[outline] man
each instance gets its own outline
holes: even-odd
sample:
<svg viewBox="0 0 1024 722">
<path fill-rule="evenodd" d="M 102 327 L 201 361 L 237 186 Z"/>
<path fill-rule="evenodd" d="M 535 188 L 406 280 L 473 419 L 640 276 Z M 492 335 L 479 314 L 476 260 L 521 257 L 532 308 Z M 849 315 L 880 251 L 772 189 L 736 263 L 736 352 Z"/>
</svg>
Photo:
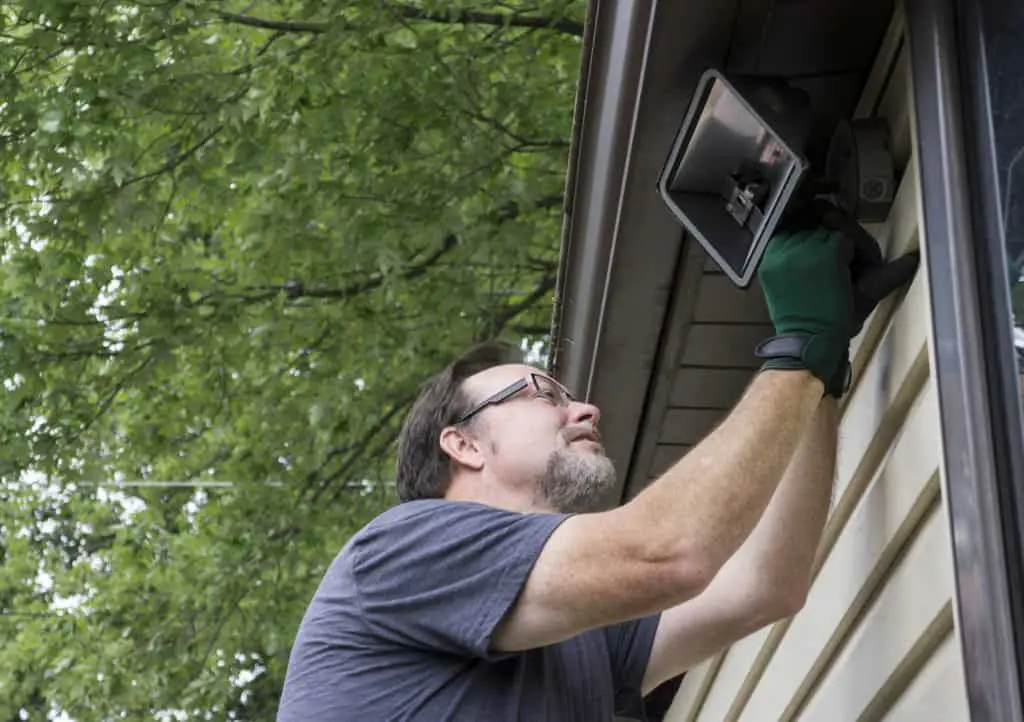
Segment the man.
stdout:
<svg viewBox="0 0 1024 722">
<path fill-rule="evenodd" d="M 601 512 L 591 507 L 615 481 L 615 473 L 598 440 L 599 409 L 578 400 L 541 370 L 507 361 L 495 345 L 478 348 L 429 381 L 406 421 L 399 447 L 397 482 L 402 503 L 381 515 L 353 537 L 331 565 L 306 613 L 293 648 L 279 712 L 279 722 L 408 720 L 610 722 L 615 714 L 643 719 L 642 697 L 662 682 L 758 628 L 798 611 L 808 590 L 811 564 L 828 510 L 836 444 L 837 399 L 847 389 L 849 343 L 877 302 L 912 276 L 916 258 L 885 264 L 873 240 L 861 231 L 817 226 L 774 238 L 759 275 L 777 334 L 756 349 L 765 364 L 731 414 L 705 440 L 628 504 Z"/>
</svg>

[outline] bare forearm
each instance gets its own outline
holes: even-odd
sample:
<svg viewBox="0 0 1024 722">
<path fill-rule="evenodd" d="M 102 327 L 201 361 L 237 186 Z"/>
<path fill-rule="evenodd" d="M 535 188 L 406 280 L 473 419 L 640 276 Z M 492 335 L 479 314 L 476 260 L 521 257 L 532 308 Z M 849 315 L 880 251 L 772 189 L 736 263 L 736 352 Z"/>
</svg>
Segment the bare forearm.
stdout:
<svg viewBox="0 0 1024 722">
<path fill-rule="evenodd" d="M 815 556 L 829 511 L 835 474 L 838 417 L 837 405 L 834 398 L 827 398 L 822 401 L 787 470 L 760 524 L 756 527 L 749 544 L 762 570 L 770 575 L 769 581 L 779 590 L 791 589 L 806 590 Z"/>
<path fill-rule="evenodd" d="M 749 537 L 725 566 L 713 584 L 723 584 L 734 590 L 745 588 L 745 597 L 761 600 L 778 600 L 785 608 L 798 609 L 809 586 L 811 570 L 829 510 L 835 473 L 838 412 L 835 399 L 826 396 L 819 405 L 762 517 Z"/>
<path fill-rule="evenodd" d="M 721 425 L 664 475 L 629 504 L 632 515 L 642 521 L 648 543 L 707 565 L 711 574 L 718 570 L 748 536 L 767 506 L 821 397 L 822 385 L 808 373 L 796 371 L 766 371 L 758 375 L 734 410 Z"/>
</svg>

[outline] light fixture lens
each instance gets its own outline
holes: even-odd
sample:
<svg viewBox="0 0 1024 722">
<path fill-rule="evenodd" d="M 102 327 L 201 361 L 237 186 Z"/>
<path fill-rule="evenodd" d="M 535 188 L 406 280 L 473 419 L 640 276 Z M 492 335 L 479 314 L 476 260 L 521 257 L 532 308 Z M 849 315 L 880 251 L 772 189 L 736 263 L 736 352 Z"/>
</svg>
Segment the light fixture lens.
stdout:
<svg viewBox="0 0 1024 722">
<path fill-rule="evenodd" d="M 738 286 L 748 286 L 781 214 L 809 165 L 797 149 L 806 118 L 793 117 L 806 110 L 776 83 L 745 82 L 741 88 L 713 69 L 703 75 L 659 182 L 660 193 L 672 212 Z"/>
</svg>

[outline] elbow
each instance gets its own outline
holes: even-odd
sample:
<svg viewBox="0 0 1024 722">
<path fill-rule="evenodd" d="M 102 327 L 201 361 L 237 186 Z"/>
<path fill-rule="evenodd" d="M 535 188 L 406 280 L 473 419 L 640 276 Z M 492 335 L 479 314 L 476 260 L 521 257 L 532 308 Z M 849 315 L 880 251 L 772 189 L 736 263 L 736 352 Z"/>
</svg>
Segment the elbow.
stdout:
<svg viewBox="0 0 1024 722">
<path fill-rule="evenodd" d="M 759 605 L 762 609 L 765 625 L 793 617 L 801 611 L 806 603 L 809 590 L 807 584 L 793 584 L 786 586 L 780 586 L 776 585 L 769 588 L 761 595 Z"/>
<path fill-rule="evenodd" d="M 802 609 L 806 601 L 806 594 L 797 594 L 778 590 L 772 592 L 766 591 L 745 597 L 735 608 L 735 636 L 738 638 L 752 634 L 760 630 L 793 617 Z"/>
<path fill-rule="evenodd" d="M 787 578 L 782 578 L 769 588 L 773 590 L 771 594 L 773 606 L 783 618 L 793 617 L 801 611 L 807 603 L 812 581 L 812 573 L 809 563 L 806 568 L 800 568 Z"/>
<path fill-rule="evenodd" d="M 800 612 L 806 604 L 809 591 L 809 584 L 800 582 L 792 583 L 779 583 L 778 579 L 761 585 L 751 578 L 747 584 L 746 602 L 743 606 L 748 609 L 747 617 L 756 629 L 794 616 Z M 675 562 L 675 588 L 680 596 L 674 602 L 680 603 L 698 596 L 714 583 L 722 565 L 695 554 L 683 556 Z"/>
<path fill-rule="evenodd" d="M 698 596 L 711 584 L 720 568 L 713 560 L 695 550 L 686 550 L 674 555 L 671 565 L 673 576 L 672 586 L 675 593 L 674 604 L 678 604 Z"/>
<path fill-rule="evenodd" d="M 807 589 L 802 590 L 781 592 L 777 594 L 777 599 L 775 599 L 772 608 L 777 617 L 777 620 L 793 617 L 801 611 L 805 605 L 807 600 Z"/>
</svg>

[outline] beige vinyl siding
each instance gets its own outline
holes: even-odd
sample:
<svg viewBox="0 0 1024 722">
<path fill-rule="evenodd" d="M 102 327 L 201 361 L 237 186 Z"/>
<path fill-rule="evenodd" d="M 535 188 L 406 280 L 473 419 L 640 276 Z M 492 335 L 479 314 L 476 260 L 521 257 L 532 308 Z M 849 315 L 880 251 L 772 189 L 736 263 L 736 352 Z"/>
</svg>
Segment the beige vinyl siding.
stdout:
<svg viewBox="0 0 1024 722">
<path fill-rule="evenodd" d="M 921 722 L 929 720 L 968 720 L 969 716 L 961 659 L 957 640 L 951 635 L 947 635 L 903 693 L 883 718 L 887 722 Z"/>
<path fill-rule="evenodd" d="M 667 722 L 743 722 L 941 719 L 950 722 L 968 719 L 959 644 L 953 629 L 953 569 L 947 517 L 940 486 L 941 443 L 937 395 L 930 371 L 930 324 L 927 276 L 923 265 L 906 294 L 881 305 L 853 346 L 856 383 L 843 405 L 835 491 L 829 519 L 815 565 L 814 581 L 805 607 L 797 616 L 747 637 L 688 673 L 666 718 Z M 909 66 L 902 15 L 897 11 L 862 95 L 856 114 L 867 115 L 876 110 L 890 122 L 896 159 L 903 172 L 895 202 L 885 223 L 868 227 L 891 257 L 925 244 L 920 237 L 920 203 Z"/>
</svg>

